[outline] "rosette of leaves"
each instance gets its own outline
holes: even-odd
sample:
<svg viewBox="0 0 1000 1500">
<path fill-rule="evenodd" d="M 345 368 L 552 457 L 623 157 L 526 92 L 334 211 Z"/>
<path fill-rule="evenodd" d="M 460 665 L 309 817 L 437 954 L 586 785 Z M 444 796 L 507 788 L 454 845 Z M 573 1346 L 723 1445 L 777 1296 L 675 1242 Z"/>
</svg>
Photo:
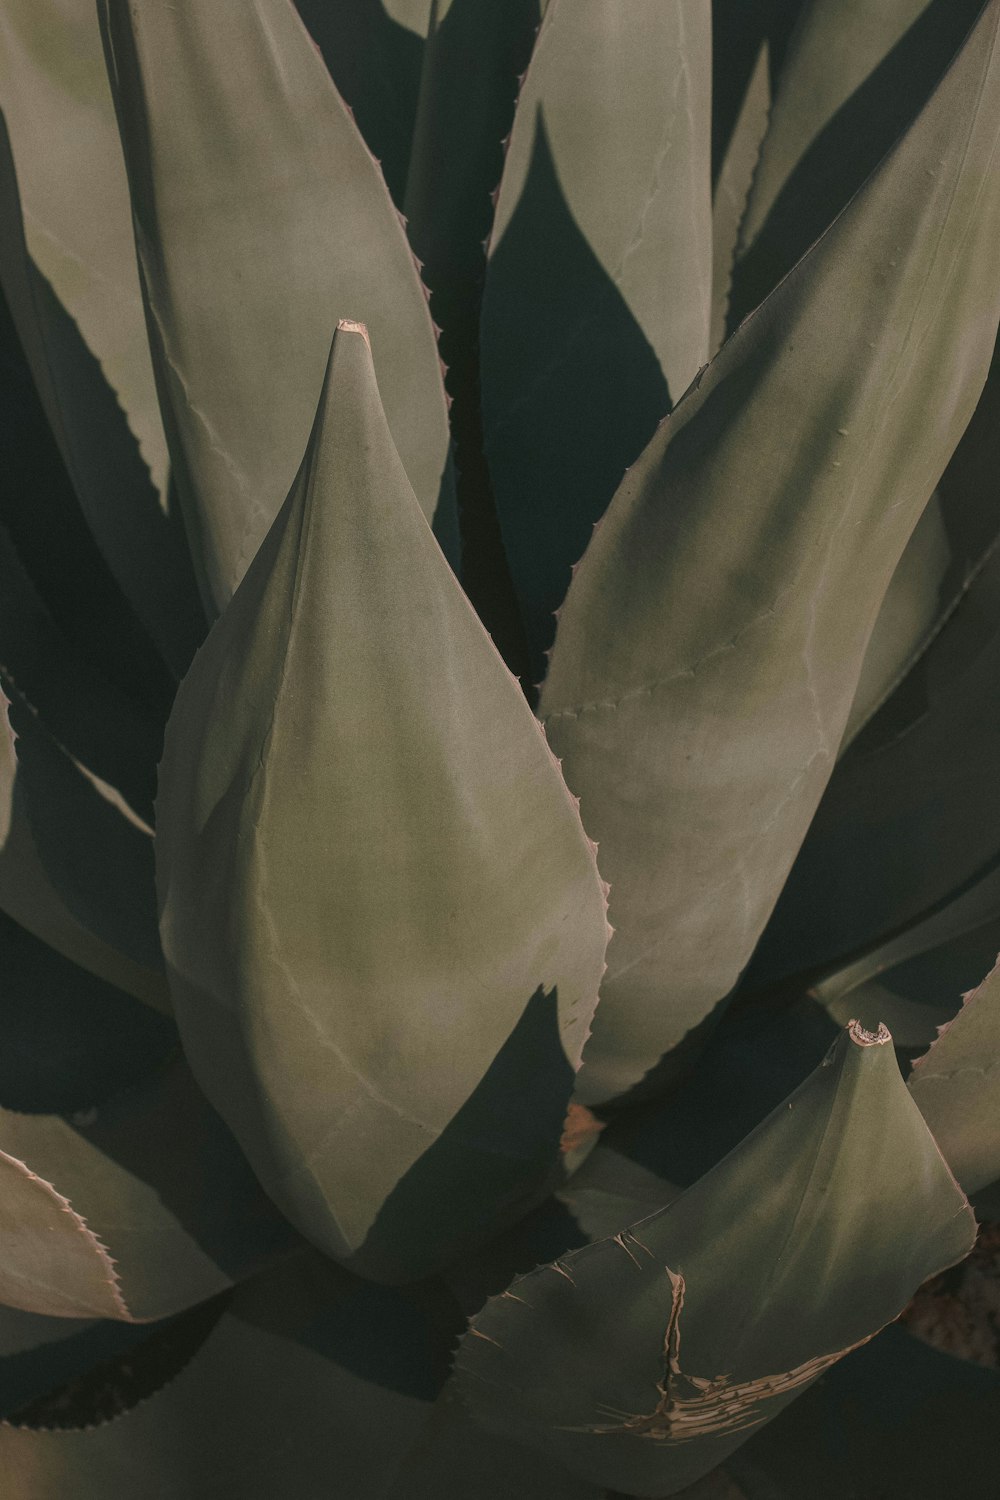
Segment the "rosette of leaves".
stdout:
<svg viewBox="0 0 1000 1500">
<path fill-rule="evenodd" d="M 12 1497 L 413 1497 L 795 1496 L 796 1475 L 834 1473 L 859 1496 L 973 1494 L 1000 1398 L 994 1373 L 930 1351 L 893 1322 L 921 1284 L 967 1256 L 1000 1179 L 995 955 L 1000 947 L 997 650 L 1000 0 L 792 0 L 749 8 L 708 0 L 217 0 L 9 0 L 0 21 L 0 260 L 6 471 L 0 516 L 0 890 L 4 1045 L 0 1052 L 0 1456 Z M 943 1489 L 936 1432 L 961 1407 L 962 1476 Z M 864 1403 L 860 1437 L 841 1417 Z"/>
</svg>

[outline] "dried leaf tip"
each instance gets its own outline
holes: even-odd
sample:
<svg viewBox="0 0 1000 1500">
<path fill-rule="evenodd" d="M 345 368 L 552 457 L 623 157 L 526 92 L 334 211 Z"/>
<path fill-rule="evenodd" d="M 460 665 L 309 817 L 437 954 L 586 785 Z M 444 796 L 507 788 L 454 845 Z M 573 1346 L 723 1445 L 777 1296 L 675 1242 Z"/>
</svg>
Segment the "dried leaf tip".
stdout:
<svg viewBox="0 0 1000 1500">
<path fill-rule="evenodd" d="M 343 332 L 356 333 L 361 335 L 364 339 L 371 351 L 371 344 L 368 330 L 366 325 L 362 322 L 349 319 L 339 319 L 337 326 L 337 332 Z"/>
<path fill-rule="evenodd" d="M 858 1046 L 867 1047 L 891 1043 L 892 1039 L 890 1031 L 884 1023 L 879 1023 L 877 1031 L 873 1032 L 866 1029 L 858 1019 L 853 1019 L 848 1024 L 847 1030 L 850 1038 Z"/>
</svg>

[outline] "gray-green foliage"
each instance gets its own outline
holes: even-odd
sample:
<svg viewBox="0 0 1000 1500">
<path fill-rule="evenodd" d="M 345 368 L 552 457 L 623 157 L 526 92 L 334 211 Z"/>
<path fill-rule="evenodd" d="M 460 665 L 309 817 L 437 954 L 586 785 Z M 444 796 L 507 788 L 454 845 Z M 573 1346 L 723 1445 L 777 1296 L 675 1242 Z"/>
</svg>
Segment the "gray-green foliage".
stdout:
<svg viewBox="0 0 1000 1500">
<path fill-rule="evenodd" d="M 0 307 L 9 483 L 0 496 L 0 984 L 0 1416 L 0 1459 L 11 1500 L 327 1497 L 600 1500 L 607 1494 L 790 1500 L 800 1444 L 834 1451 L 862 1500 L 898 1494 L 836 1437 L 839 1402 L 862 1404 L 922 1500 L 912 1455 L 920 1359 L 908 1333 L 880 1336 L 924 1281 L 967 1255 L 976 1234 L 968 1199 L 1000 1180 L 995 950 L 1000 946 L 997 647 L 1000 0 L 778 0 L 746 10 L 724 0 L 217 0 L 10 0 L 0 20 Z M 966 1475 L 989 1449 L 995 1380 L 963 1429 Z"/>
</svg>

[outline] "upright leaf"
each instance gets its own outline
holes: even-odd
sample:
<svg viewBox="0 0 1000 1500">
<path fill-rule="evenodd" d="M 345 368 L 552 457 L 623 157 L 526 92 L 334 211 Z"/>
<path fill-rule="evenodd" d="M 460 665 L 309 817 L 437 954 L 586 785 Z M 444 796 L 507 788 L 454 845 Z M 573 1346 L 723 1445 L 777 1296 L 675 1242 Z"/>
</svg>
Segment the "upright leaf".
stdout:
<svg viewBox="0 0 1000 1500">
<path fill-rule="evenodd" d="M 760 936 L 833 767 L 874 620 L 898 559 L 975 406 L 987 372 L 1000 313 L 994 249 L 1000 229 L 1000 178 L 989 170 L 1000 136 L 999 4 L 994 0 L 918 121 L 823 238 L 727 344 L 629 473 L 572 581 L 541 699 L 541 715 L 611 883 L 614 928 L 600 1010 L 579 1083 L 585 1101 L 611 1097 L 633 1085 L 731 990 Z"/>
<path fill-rule="evenodd" d="M 743 222 L 730 325 L 756 307 L 830 223 L 925 104 L 983 6 L 980 0 L 806 0 L 791 37 Z"/>
<path fill-rule="evenodd" d="M 974 1193 L 1000 1178 L 1000 1141 L 997 1130 L 1000 1101 L 1000 969 L 998 963 L 977 988 L 966 994 L 960 1010 L 941 1030 L 932 1047 L 915 1063 L 908 1087 L 954 1173 L 967 1192 Z"/>
<path fill-rule="evenodd" d="M 975 1239 L 975 1220 L 899 1077 L 888 1031 L 870 1035 L 854 1023 L 807 1081 L 725 1160 L 669 1207 L 622 1232 L 519 1279 L 476 1318 L 458 1353 L 459 1386 L 481 1424 L 560 1458 L 573 1471 L 632 1495 L 673 1495 L 712 1468 L 842 1356 L 896 1316 L 922 1279 L 965 1255 Z"/>
<path fill-rule="evenodd" d="M 710 163 L 710 6 L 703 0 L 635 0 L 625 9 L 614 0 L 551 0 L 522 89 L 499 193 L 483 304 L 482 373 L 485 443 L 502 529 L 538 672 L 570 574 L 624 472 L 707 357 L 711 286 Z"/>
<path fill-rule="evenodd" d="M 412 485 L 444 543 L 454 533 L 448 427 L 434 332 L 415 264 L 383 180 L 290 0 L 223 0 L 208 12 L 194 0 L 164 6 L 157 0 L 100 0 L 99 9 L 128 169 L 138 253 L 154 358 L 177 481 L 205 587 L 218 608 L 225 604 L 259 546 L 294 476 L 306 442 L 332 330 L 340 316 L 361 314 L 369 320 L 383 370 L 388 419 Z"/>
<path fill-rule="evenodd" d="M 535 720 L 457 584 L 419 511 L 382 413 L 366 335 L 355 323 L 338 330 L 309 446 L 296 483 L 234 600 L 213 630 L 181 688 L 168 730 L 158 805 L 157 862 L 163 937 L 178 1021 L 198 1078 L 236 1133 L 269 1191 L 303 1232 L 324 1249 L 387 1279 L 423 1274 L 538 1186 L 557 1155 L 563 1115 L 596 997 L 606 939 L 603 890 L 590 844 Z"/>
</svg>

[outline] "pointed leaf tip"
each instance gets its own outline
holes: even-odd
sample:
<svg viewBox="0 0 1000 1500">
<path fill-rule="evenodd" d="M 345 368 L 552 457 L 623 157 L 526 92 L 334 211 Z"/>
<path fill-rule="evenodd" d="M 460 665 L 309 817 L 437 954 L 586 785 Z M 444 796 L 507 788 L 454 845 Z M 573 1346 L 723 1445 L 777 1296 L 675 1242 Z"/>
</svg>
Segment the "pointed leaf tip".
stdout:
<svg viewBox="0 0 1000 1500">
<path fill-rule="evenodd" d="M 488 1232 L 556 1163 L 562 1123 L 598 988 L 606 940 L 603 893 L 592 850 L 540 727 L 450 570 L 414 497 L 386 423 L 368 342 L 343 326 L 335 333 L 310 441 L 295 484 L 247 574 L 182 685 L 167 732 L 158 813 L 157 859 L 162 931 L 179 1024 L 199 1081 L 239 1138 L 266 1187 L 301 1230 L 327 1251 L 387 1280 L 424 1274 L 468 1239 Z"/>
</svg>

